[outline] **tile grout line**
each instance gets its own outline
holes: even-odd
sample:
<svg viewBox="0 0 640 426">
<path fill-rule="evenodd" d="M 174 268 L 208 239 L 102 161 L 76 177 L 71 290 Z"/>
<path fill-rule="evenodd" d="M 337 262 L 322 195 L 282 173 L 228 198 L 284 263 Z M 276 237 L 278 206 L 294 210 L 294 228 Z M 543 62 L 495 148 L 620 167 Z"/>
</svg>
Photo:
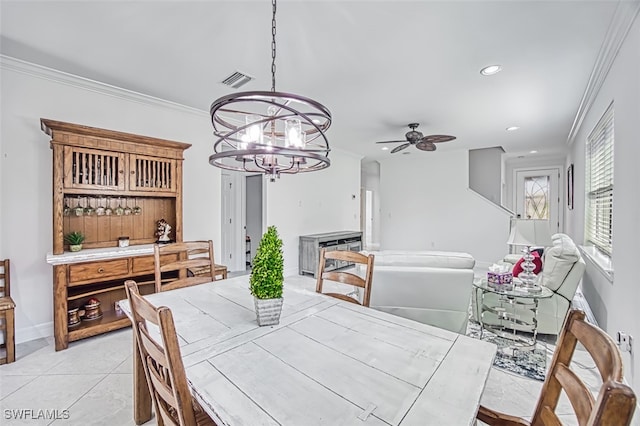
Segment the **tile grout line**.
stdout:
<svg viewBox="0 0 640 426">
<path fill-rule="evenodd" d="M 75 405 L 86 396 L 90 392 L 106 379 L 110 374 L 111 373 L 107 373 L 99 380 L 85 392 L 81 395 L 67 407 L 65 408 L 71 412 L 71 408 Z M 58 419 L 54 419 L 54 420 L 47 424 L 49 426 L 56 422 L 57 420 Z"/>
<path fill-rule="evenodd" d="M 32 378 L 28 381 L 17 388 L 13 391 L 6 395 L 0 399 L 0 402 L 4 401 L 7 398 L 21 389 L 26 386 L 30 383 L 35 380 L 41 376 L 35 375 L 10 375 L 13 376 L 23 377 L 26 376 L 32 376 Z M 3 377 L 8 377 L 9 375 L 5 376 Z"/>
</svg>

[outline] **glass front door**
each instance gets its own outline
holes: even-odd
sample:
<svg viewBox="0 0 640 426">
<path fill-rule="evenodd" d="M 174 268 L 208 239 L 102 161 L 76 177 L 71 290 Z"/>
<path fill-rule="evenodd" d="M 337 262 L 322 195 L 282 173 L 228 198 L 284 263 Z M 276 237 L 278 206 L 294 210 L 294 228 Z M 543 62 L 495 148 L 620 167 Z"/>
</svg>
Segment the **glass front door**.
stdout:
<svg viewBox="0 0 640 426">
<path fill-rule="evenodd" d="M 516 170 L 516 193 L 515 210 L 518 217 L 525 219 L 538 219 L 549 220 L 549 225 L 551 233 L 553 234 L 561 231 L 560 222 L 560 210 L 559 169 L 555 168 L 551 169 L 527 170 Z"/>
</svg>

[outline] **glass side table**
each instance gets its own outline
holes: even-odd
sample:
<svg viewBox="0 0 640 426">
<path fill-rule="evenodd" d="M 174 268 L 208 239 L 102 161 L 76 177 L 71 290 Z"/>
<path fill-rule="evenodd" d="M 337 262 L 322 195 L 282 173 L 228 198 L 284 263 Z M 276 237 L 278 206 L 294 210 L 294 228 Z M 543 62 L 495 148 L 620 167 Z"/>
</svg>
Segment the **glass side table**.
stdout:
<svg viewBox="0 0 640 426">
<path fill-rule="evenodd" d="M 486 278 L 476 278 L 473 285 L 479 289 L 481 294 L 480 309 L 478 317 L 480 322 L 480 336 L 482 340 L 484 330 L 489 331 L 500 337 L 510 340 L 512 343 L 509 348 L 514 350 L 534 350 L 537 340 L 537 314 L 539 299 L 552 297 L 553 293 L 550 289 L 542 286 L 540 291 L 530 292 L 524 287 L 518 287 L 515 277 L 513 288 L 509 290 L 489 286 Z M 497 317 L 497 323 L 486 323 L 483 318 L 488 311 Z M 532 312 L 531 318 L 520 315 L 523 310 Z M 485 296 L 491 293 L 497 296 L 487 300 Z"/>
</svg>

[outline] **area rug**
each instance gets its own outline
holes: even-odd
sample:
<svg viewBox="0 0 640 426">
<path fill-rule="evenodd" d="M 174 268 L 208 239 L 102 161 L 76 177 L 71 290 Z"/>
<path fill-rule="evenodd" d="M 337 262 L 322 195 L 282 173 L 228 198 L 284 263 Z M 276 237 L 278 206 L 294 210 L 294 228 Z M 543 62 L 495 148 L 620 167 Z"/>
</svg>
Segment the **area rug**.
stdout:
<svg viewBox="0 0 640 426">
<path fill-rule="evenodd" d="M 503 338 L 485 330 L 481 339 L 498 345 L 498 348 L 494 362 L 494 367 L 540 381 L 544 381 L 546 373 L 547 350 L 545 342 L 538 341 L 534 350 L 515 350 L 511 349 L 511 340 Z M 467 329 L 467 335 L 474 338 L 480 339 L 480 325 L 470 320 Z"/>
</svg>

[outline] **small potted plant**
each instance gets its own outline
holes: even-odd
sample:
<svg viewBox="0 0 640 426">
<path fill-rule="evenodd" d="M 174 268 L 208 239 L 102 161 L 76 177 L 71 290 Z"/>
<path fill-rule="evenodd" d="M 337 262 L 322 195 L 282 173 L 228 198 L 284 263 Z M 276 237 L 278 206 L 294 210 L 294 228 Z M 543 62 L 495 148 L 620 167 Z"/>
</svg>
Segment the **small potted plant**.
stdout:
<svg viewBox="0 0 640 426">
<path fill-rule="evenodd" d="M 254 297 L 255 307 L 258 325 L 262 326 L 278 324 L 280 316 L 283 300 L 282 296 L 284 279 L 283 274 L 283 260 L 282 241 L 279 237 L 275 226 L 270 226 L 265 234 L 263 235 L 255 256 L 250 277 L 250 289 L 251 293 Z"/>
<path fill-rule="evenodd" d="M 77 231 L 74 231 L 69 233 L 64 236 L 64 240 L 69 246 L 71 251 L 74 252 L 80 251 L 82 248 L 82 244 L 85 240 L 85 236 L 81 232 Z"/>
</svg>

